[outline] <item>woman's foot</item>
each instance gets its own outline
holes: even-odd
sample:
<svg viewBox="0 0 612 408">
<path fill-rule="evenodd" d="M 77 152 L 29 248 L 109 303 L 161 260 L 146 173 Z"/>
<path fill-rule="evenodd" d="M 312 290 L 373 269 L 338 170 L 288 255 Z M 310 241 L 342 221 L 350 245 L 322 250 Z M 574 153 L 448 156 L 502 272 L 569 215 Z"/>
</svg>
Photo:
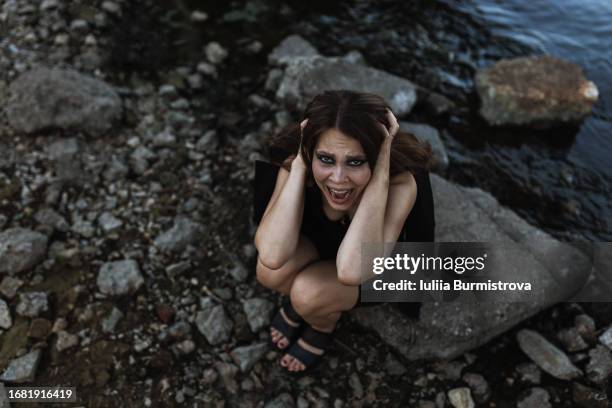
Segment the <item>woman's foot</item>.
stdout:
<svg viewBox="0 0 612 408">
<path fill-rule="evenodd" d="M 283 350 L 289 346 L 290 340 L 282 333 L 273 326 L 271 326 L 270 331 L 271 341 L 275 344 L 278 349 Z M 301 322 L 297 322 L 292 320 L 287 316 L 285 311 L 282 306 L 280 310 L 279 308 L 279 313 L 281 317 L 287 325 L 295 329 L 299 328 Z"/>
<path fill-rule="evenodd" d="M 291 347 L 285 355 L 281 359 L 280 364 L 291 372 L 298 372 L 306 370 L 318 363 L 331 342 L 333 332 L 326 332 L 320 331 L 309 326 L 304 329 L 301 337 Z"/>
</svg>

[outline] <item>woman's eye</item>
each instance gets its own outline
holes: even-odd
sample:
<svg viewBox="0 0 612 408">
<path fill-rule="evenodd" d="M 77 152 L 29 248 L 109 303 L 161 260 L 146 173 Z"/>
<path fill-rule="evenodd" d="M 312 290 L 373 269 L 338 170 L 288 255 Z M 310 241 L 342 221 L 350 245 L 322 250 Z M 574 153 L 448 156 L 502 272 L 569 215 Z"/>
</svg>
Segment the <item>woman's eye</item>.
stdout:
<svg viewBox="0 0 612 408">
<path fill-rule="evenodd" d="M 354 159 L 356 160 L 351 160 L 347 163 L 351 166 L 360 166 L 365 163 L 365 160 L 360 160 Z"/>
<path fill-rule="evenodd" d="M 333 159 L 330 158 L 330 157 L 322 155 L 319 155 L 317 156 L 320 161 L 326 164 L 331 164 L 333 163 Z"/>
</svg>

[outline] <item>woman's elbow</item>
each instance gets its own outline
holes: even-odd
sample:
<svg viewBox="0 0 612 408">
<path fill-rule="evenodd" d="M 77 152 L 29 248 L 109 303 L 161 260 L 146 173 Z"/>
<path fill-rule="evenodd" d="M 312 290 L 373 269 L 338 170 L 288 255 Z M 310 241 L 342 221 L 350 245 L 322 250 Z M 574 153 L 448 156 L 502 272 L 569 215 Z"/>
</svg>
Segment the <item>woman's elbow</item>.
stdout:
<svg viewBox="0 0 612 408">
<path fill-rule="evenodd" d="M 258 255 L 258 260 L 262 265 L 271 270 L 276 270 L 281 268 L 286 262 L 286 260 L 283 260 L 278 257 L 274 256 L 267 256 L 264 254 L 259 253 L 261 254 Z"/>
<path fill-rule="evenodd" d="M 350 273 L 346 272 L 345 268 L 344 270 L 339 268 L 337 273 L 338 281 L 342 284 L 346 286 L 357 286 L 361 284 L 361 278 L 359 274 L 355 274 L 354 271 Z"/>
</svg>

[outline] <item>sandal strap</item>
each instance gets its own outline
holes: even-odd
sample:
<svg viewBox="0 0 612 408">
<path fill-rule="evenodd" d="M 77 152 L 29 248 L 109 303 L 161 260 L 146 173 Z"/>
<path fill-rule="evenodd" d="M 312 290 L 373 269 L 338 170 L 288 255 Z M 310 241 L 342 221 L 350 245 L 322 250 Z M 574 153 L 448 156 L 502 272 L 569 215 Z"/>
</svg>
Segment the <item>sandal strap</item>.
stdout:
<svg viewBox="0 0 612 408">
<path fill-rule="evenodd" d="M 295 358 L 301 362 L 307 369 L 323 357 L 322 356 L 311 352 L 301 347 L 297 341 L 288 349 L 287 353 Z"/>
<path fill-rule="evenodd" d="M 296 312 L 291 303 L 290 297 L 286 297 L 284 301 L 282 303 L 282 308 L 288 318 L 294 322 L 299 323 L 303 322 L 305 320 Z"/>
<path fill-rule="evenodd" d="M 271 323 L 271 327 L 272 327 L 278 331 L 284 336 L 291 340 L 297 335 L 301 328 L 301 325 L 296 326 L 296 327 L 289 325 L 285 319 L 282 315 L 279 308 L 279 310 L 274 317 Z"/>
<path fill-rule="evenodd" d="M 313 328 L 308 324 L 301 335 L 301 339 L 306 343 L 320 349 L 324 350 L 331 344 L 333 337 L 333 332 L 329 333 L 320 331 Z"/>
</svg>

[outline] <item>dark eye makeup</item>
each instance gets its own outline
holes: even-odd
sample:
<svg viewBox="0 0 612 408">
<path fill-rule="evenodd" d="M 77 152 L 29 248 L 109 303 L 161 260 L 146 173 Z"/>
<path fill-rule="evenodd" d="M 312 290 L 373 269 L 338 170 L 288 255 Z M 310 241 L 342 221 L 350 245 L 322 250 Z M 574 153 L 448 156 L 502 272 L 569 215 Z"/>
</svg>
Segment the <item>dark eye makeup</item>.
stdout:
<svg viewBox="0 0 612 408">
<path fill-rule="evenodd" d="M 325 164 L 332 164 L 336 161 L 333 158 L 327 155 L 321 154 L 316 154 L 318 160 Z M 351 159 L 347 161 L 348 166 L 357 167 L 362 165 L 367 162 L 365 161 L 367 160 L 357 159 Z"/>
</svg>

